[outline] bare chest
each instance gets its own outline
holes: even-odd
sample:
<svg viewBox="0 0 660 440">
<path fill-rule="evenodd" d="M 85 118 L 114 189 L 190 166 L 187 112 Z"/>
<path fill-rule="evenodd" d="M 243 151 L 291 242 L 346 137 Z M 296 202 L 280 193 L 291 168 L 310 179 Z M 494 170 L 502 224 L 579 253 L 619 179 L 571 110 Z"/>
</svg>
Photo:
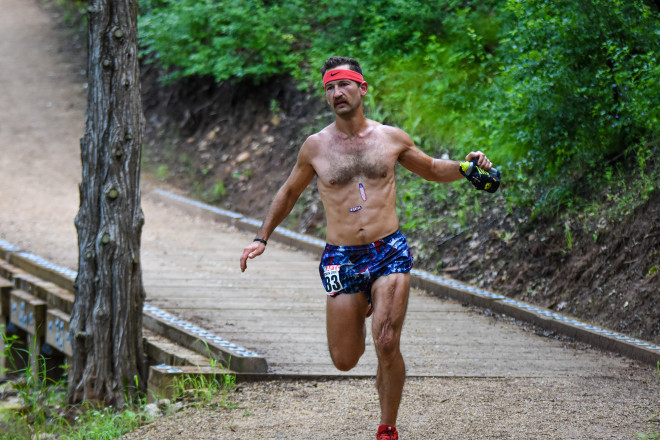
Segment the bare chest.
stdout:
<svg viewBox="0 0 660 440">
<path fill-rule="evenodd" d="M 332 148 L 327 150 L 323 156 L 323 165 L 319 173 L 319 177 L 327 183 L 331 185 L 342 186 L 350 183 L 356 180 L 375 180 L 385 178 L 393 171 L 394 165 L 394 161 L 385 149 L 375 145 L 369 145 L 362 148 Z"/>
</svg>

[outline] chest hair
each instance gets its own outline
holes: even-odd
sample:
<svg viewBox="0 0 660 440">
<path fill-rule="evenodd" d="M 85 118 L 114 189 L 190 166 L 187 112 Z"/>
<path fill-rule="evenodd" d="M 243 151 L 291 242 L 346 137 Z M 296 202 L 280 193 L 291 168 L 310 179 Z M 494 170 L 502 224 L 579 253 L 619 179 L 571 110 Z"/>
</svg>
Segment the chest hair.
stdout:
<svg viewBox="0 0 660 440">
<path fill-rule="evenodd" d="M 338 153 L 334 156 L 328 158 L 330 166 L 329 169 L 329 181 L 333 184 L 341 186 L 360 178 L 373 179 L 384 178 L 387 174 L 389 166 L 386 162 L 385 156 L 376 149 L 371 149 L 367 150 L 361 150 Z"/>
</svg>

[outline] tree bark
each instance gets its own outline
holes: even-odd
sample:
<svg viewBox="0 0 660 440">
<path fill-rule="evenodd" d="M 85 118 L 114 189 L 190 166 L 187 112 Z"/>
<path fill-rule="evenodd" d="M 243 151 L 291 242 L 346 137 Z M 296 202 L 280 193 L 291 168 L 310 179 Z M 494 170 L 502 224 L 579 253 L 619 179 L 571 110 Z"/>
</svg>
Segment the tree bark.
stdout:
<svg viewBox="0 0 660 440">
<path fill-rule="evenodd" d="M 70 324 L 73 358 L 68 373 L 68 402 L 96 401 L 121 407 L 125 401 L 146 385 L 143 375 L 142 312 L 144 297 L 140 260 L 141 233 L 144 219 L 140 203 L 140 165 L 144 120 L 141 101 L 137 35 L 137 0 L 90 0 L 88 8 L 88 106 L 85 132 L 81 141 L 82 181 L 80 185 L 80 207 L 75 222 L 78 233 L 79 263 L 75 289 L 75 300 Z"/>
</svg>

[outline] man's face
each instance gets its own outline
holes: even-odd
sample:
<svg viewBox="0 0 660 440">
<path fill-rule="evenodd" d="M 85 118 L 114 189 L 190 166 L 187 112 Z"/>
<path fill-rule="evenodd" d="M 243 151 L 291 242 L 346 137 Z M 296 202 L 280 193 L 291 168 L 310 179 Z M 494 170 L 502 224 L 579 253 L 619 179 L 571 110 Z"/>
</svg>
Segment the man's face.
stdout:
<svg viewBox="0 0 660 440">
<path fill-rule="evenodd" d="M 361 106 L 362 97 L 366 95 L 367 87 L 366 81 L 359 85 L 355 81 L 347 79 L 340 79 L 335 81 L 331 81 L 326 84 L 325 91 L 327 101 L 337 115 L 349 114 Z M 342 65 L 334 68 L 337 69 L 349 69 L 349 65 Z"/>
</svg>

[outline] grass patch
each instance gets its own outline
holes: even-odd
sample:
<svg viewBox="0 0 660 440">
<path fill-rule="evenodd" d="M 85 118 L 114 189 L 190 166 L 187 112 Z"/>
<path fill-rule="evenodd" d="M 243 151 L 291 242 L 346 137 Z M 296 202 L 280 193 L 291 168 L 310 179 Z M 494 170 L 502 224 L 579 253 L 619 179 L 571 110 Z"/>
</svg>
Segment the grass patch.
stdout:
<svg viewBox="0 0 660 440">
<path fill-rule="evenodd" d="M 114 440 L 146 423 L 154 416 L 147 409 L 147 398 L 142 396 L 120 408 L 95 406 L 87 402 L 75 405 L 68 405 L 66 399 L 67 386 L 66 375 L 62 379 L 54 380 L 49 378 L 48 361 L 44 356 L 39 356 L 37 372 L 31 366 L 21 367 L 23 360 L 32 357 L 30 351 L 24 348 L 17 336 L 9 336 L 3 331 L 2 336 L 5 342 L 5 352 L 0 355 L 7 360 L 12 380 L 0 385 L 0 440 L 49 439 L 74 440 L 101 439 Z M 175 383 L 171 402 L 178 404 L 167 405 L 158 415 L 167 415 L 188 406 L 201 406 L 221 395 L 221 406 L 229 406 L 227 398 L 235 383 L 235 375 L 223 374 L 219 367 L 219 373 L 210 380 L 201 376 L 186 376 Z M 160 408 L 164 399 L 158 400 Z"/>
</svg>

